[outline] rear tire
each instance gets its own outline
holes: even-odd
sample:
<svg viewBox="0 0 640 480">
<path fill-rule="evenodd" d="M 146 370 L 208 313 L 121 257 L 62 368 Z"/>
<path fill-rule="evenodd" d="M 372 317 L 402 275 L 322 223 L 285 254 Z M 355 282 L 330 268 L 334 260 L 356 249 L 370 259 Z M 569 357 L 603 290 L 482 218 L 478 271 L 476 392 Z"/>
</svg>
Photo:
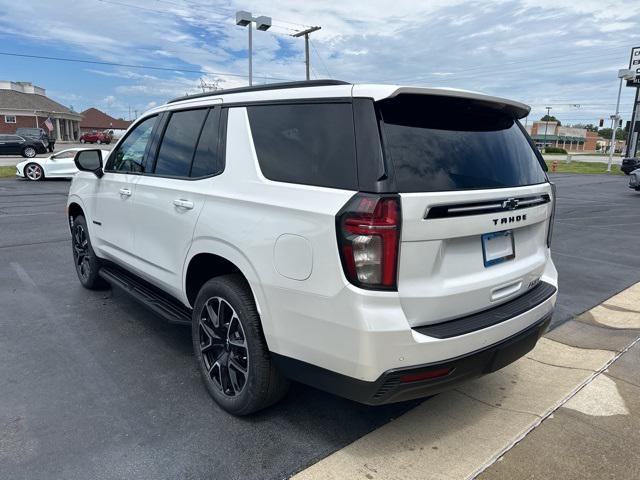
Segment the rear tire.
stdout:
<svg viewBox="0 0 640 480">
<path fill-rule="evenodd" d="M 73 220 L 71 228 L 74 265 L 79 279 L 82 286 L 90 290 L 99 290 L 107 287 L 107 283 L 99 276 L 99 271 L 101 266 L 100 261 L 93 250 L 90 240 L 86 221 L 83 215 L 78 215 Z"/>
<path fill-rule="evenodd" d="M 27 146 L 21 152 L 23 157 L 28 158 L 34 158 L 37 154 L 37 150 L 33 147 Z"/>
<path fill-rule="evenodd" d="M 280 374 L 271 360 L 262 329 L 259 315 L 256 308 L 252 294 L 245 280 L 239 275 L 226 275 L 211 279 L 204 284 L 197 296 L 192 315 L 192 340 L 197 363 L 208 392 L 223 409 L 234 415 L 247 415 L 272 405 L 282 398 L 288 390 L 289 382 Z"/>
</svg>

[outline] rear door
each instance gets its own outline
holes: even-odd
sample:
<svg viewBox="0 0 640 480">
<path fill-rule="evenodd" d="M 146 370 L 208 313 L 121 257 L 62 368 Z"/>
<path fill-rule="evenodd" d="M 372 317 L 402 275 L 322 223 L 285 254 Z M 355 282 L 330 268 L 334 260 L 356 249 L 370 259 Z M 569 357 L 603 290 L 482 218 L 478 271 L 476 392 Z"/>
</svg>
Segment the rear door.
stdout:
<svg viewBox="0 0 640 480">
<path fill-rule="evenodd" d="M 219 146 L 221 108 L 199 108 L 168 113 L 164 132 L 158 146 L 155 164 L 152 172 L 141 177 L 136 187 L 134 250 L 141 263 L 140 270 L 157 284 L 175 296 L 180 296 L 183 264 L 192 241 L 195 225 L 207 195 L 215 186 L 215 179 L 211 179 L 222 170 Z"/>
<path fill-rule="evenodd" d="M 21 138 L 15 135 L 0 135 L 0 153 L 5 154 L 16 154 L 20 153 L 21 142 L 22 140 Z"/>
<path fill-rule="evenodd" d="M 403 218 L 398 277 L 398 289 L 404 311 L 413 326 L 432 323 L 487 309 L 516 297 L 535 285 L 542 274 L 549 256 L 546 239 L 551 207 L 551 189 L 539 157 L 517 121 L 497 106 L 475 100 L 421 95 L 399 95 L 394 98 L 378 102 L 384 149 L 393 166 L 395 184 L 401 196 Z"/>
</svg>

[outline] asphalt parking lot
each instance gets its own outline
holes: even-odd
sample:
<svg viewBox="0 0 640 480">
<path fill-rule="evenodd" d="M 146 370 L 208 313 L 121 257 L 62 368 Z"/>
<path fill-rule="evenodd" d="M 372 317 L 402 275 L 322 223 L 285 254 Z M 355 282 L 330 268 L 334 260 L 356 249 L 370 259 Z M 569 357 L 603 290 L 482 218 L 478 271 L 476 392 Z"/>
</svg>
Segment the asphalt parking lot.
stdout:
<svg viewBox="0 0 640 480">
<path fill-rule="evenodd" d="M 208 397 L 192 360 L 190 334 L 186 328 L 166 325 L 119 291 L 90 292 L 81 288 L 74 273 L 64 210 L 69 181 L 30 182 L 10 179 L 0 180 L 0 365 L 0 477 L 13 479 L 158 478 L 285 478 L 408 411 L 419 402 L 374 408 L 363 406 L 302 386 L 294 386 L 283 403 L 250 418 L 237 419 L 221 412 Z M 560 293 L 553 323 L 556 327 L 640 280 L 640 258 L 630 246 L 640 238 L 640 195 L 626 187 L 626 177 L 554 175 L 559 197 L 552 253 L 560 274 Z"/>
</svg>

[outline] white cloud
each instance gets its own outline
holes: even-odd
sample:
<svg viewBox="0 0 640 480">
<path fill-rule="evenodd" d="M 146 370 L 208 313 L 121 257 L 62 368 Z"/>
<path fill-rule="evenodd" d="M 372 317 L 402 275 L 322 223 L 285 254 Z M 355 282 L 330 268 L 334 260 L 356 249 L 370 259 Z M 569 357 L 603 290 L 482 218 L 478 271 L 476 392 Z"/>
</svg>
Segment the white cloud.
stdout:
<svg viewBox="0 0 640 480">
<path fill-rule="evenodd" d="M 481 0 L 471 3 L 460 0 L 394 0 L 302 2 L 298 0 L 231 0 L 222 4 L 191 0 L 187 6 L 179 6 L 180 1 L 126 0 L 95 2 L 0 0 L 0 35 L 27 40 L 66 47 L 69 56 L 133 65 L 174 66 L 179 69 L 201 71 L 207 74 L 102 66 L 92 68 L 70 63 L 70 70 L 78 67 L 110 87 L 83 94 L 84 101 L 104 104 L 105 96 L 114 96 L 113 107 L 144 109 L 152 102 L 162 102 L 173 96 L 199 91 L 200 76 L 225 88 L 245 84 L 247 79 L 226 74 L 247 74 L 247 29 L 234 25 L 233 14 L 238 8 L 273 16 L 275 26 L 268 32 L 254 32 L 254 69 L 256 82 L 304 78 L 303 41 L 287 36 L 303 24 L 321 25 L 323 29 L 312 34 L 312 69 L 319 77 L 333 76 L 351 81 L 422 84 L 431 84 L 484 91 L 532 103 L 536 116 L 540 111 L 537 104 L 568 99 L 576 103 L 611 103 L 616 93 L 616 70 L 627 65 L 630 44 L 640 43 L 640 1 L 631 0 Z M 594 119 L 611 114 L 611 106 L 565 111 L 567 119 L 591 115 Z M 623 100 L 628 103 L 632 91 L 625 89 Z M 32 22 L 34 18 L 46 18 L 47 22 Z"/>
</svg>

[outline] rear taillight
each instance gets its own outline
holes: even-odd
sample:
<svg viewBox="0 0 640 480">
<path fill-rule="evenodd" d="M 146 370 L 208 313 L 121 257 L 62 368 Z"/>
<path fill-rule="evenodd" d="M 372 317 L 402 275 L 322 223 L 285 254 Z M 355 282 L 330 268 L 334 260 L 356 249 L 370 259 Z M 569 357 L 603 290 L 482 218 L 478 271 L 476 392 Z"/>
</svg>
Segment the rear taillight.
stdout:
<svg viewBox="0 0 640 480">
<path fill-rule="evenodd" d="M 354 285 L 369 289 L 396 290 L 397 269 L 401 221 L 400 199 L 398 195 L 383 195 L 358 193 L 343 207 L 336 217 L 336 226 L 339 248 L 344 271 L 347 278 Z"/>
<path fill-rule="evenodd" d="M 552 196 L 551 203 L 552 201 L 551 208 L 551 214 L 549 218 L 549 221 L 547 233 L 547 245 L 550 249 L 551 244 L 555 214 L 556 206 L 556 184 L 551 183 Z"/>
</svg>

